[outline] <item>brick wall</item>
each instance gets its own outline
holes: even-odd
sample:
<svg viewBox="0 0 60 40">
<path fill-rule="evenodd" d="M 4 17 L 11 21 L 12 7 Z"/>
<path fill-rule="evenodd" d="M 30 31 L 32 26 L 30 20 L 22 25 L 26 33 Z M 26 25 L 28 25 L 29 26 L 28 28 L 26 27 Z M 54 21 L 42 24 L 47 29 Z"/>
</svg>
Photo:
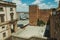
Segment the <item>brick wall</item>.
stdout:
<svg viewBox="0 0 60 40">
<path fill-rule="evenodd" d="M 60 15 L 59 13 L 59 15 L 51 16 L 50 21 L 50 30 L 51 38 L 55 38 L 59 40 L 60 40 L 60 26 L 59 28 L 60 24 L 59 26 L 60 22 L 60 18 L 59 20 Z"/>
<path fill-rule="evenodd" d="M 38 12 L 38 8 L 37 5 L 30 5 L 29 8 L 29 24 L 32 26 L 36 26 L 37 24 L 38 14 L 37 16 Z"/>
<path fill-rule="evenodd" d="M 37 21 L 38 19 L 43 20 L 46 24 L 48 20 L 51 13 L 51 10 L 49 9 L 39 9 L 37 5 L 30 5 L 29 8 L 29 24 L 33 26 L 36 26 L 37 25 Z"/>
<path fill-rule="evenodd" d="M 51 10 L 47 9 L 40 9 L 39 12 L 39 19 L 44 21 L 46 24 L 48 20 L 51 13 Z"/>
</svg>

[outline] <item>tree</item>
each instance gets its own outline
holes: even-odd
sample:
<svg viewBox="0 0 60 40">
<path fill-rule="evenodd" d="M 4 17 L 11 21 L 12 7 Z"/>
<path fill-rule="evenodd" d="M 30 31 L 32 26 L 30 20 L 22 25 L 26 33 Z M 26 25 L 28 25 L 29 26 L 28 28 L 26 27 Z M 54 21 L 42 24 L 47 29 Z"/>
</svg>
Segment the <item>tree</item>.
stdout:
<svg viewBox="0 0 60 40">
<path fill-rule="evenodd" d="M 37 25 L 40 26 L 40 22 L 38 18 L 37 23 Z"/>
<path fill-rule="evenodd" d="M 40 26 L 41 26 L 45 25 L 45 21 L 44 23 L 43 21 L 38 19 L 37 21 L 37 25 Z"/>
</svg>

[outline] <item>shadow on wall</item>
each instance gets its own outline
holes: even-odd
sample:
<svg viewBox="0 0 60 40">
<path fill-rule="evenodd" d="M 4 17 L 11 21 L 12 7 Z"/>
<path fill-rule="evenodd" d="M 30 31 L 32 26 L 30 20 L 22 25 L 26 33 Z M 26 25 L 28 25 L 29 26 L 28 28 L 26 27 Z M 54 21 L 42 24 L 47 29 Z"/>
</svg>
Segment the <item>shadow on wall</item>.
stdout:
<svg viewBox="0 0 60 40">
<path fill-rule="evenodd" d="M 44 35 L 46 37 L 50 38 L 50 20 L 48 20 L 46 27 L 46 29 Z"/>
<path fill-rule="evenodd" d="M 47 40 L 56 40 L 58 39 L 54 38 L 49 37 L 51 36 L 50 31 L 50 17 L 48 21 L 47 22 L 46 29 L 44 35 L 44 36 L 48 38 Z"/>
</svg>

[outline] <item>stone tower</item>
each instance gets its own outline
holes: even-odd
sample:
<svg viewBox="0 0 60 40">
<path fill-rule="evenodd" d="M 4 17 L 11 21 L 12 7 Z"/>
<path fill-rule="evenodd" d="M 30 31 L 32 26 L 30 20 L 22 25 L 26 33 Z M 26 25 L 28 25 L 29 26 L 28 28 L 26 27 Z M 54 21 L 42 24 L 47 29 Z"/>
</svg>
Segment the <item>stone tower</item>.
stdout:
<svg viewBox="0 0 60 40">
<path fill-rule="evenodd" d="M 38 14 L 37 16 L 38 12 L 38 8 L 37 5 L 30 5 L 29 8 L 29 24 L 32 26 L 36 26 L 37 24 Z"/>
</svg>

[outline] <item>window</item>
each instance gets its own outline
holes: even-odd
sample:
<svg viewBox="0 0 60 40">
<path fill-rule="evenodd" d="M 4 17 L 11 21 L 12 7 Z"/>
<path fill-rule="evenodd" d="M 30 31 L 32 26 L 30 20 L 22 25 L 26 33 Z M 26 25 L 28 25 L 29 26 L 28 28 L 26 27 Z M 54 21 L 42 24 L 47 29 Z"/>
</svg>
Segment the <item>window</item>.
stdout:
<svg viewBox="0 0 60 40">
<path fill-rule="evenodd" d="M 0 22 L 4 22 L 4 14 L 0 14 L 0 20 L 1 18 Z"/>
<path fill-rule="evenodd" d="M 6 33 L 3 33 L 3 37 L 6 37 Z"/>
<path fill-rule="evenodd" d="M 6 28 L 4 27 L 6 26 L 2 26 L 2 29 Z"/>
<path fill-rule="evenodd" d="M 10 8 L 10 11 L 13 11 L 13 8 Z"/>
<path fill-rule="evenodd" d="M 4 22 L 4 16 L 1 16 L 1 22 Z"/>
<path fill-rule="evenodd" d="M 3 8 L 1 6 L 0 11 L 3 11 Z"/>
<path fill-rule="evenodd" d="M 12 21 L 13 19 L 13 17 L 14 13 L 10 13 L 11 19 Z"/>
<path fill-rule="evenodd" d="M 57 12 L 53 11 L 53 15 L 56 15 L 56 13 Z"/>
</svg>

